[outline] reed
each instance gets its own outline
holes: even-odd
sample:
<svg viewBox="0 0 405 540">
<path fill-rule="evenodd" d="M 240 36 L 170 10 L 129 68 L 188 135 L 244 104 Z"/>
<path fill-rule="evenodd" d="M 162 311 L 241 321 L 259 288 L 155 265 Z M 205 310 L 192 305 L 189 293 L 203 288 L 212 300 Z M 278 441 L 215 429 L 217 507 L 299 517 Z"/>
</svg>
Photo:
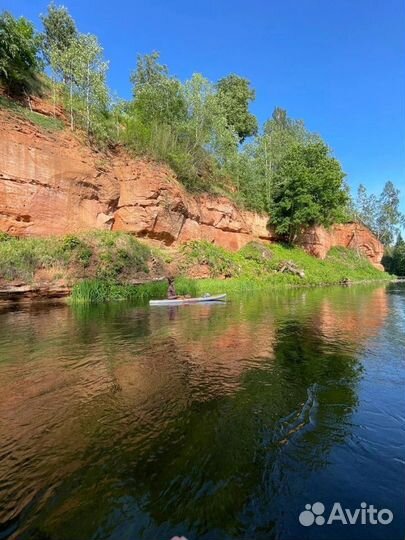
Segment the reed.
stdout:
<svg viewBox="0 0 405 540">
<path fill-rule="evenodd" d="M 140 285 L 133 285 L 114 283 L 97 279 L 89 279 L 78 282 L 74 287 L 69 301 L 74 304 L 81 303 L 100 303 L 110 301 L 132 300 L 141 304 L 146 302 L 153 298 L 160 298 L 165 296 L 167 292 L 167 285 L 163 282 L 153 282 Z"/>
</svg>

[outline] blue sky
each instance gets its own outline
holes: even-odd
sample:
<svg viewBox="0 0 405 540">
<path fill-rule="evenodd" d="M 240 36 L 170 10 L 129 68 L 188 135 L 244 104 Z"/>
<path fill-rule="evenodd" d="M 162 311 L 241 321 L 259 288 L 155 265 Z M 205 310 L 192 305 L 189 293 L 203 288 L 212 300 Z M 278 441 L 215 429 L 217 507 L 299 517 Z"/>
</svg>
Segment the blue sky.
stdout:
<svg viewBox="0 0 405 540">
<path fill-rule="evenodd" d="M 80 31 L 93 33 L 98 36 L 110 61 L 109 84 L 120 97 L 130 97 L 129 73 L 134 68 L 137 54 L 158 50 L 173 74 L 185 80 L 194 72 L 201 72 L 213 81 L 233 71 L 248 78 L 256 90 L 256 100 L 251 110 L 263 121 L 270 116 L 275 105 L 288 109 L 292 117 L 304 119 L 308 128 L 321 134 L 334 151 L 348 176 L 349 183 L 354 189 L 361 181 L 372 191 L 379 192 L 388 178 L 401 188 L 402 208 L 405 212 L 405 2 L 401 0 L 178 0 L 93 0 L 62 0 L 75 19 Z M 46 11 L 47 0 L 0 0 L 0 7 L 29 18 L 39 27 L 39 13 Z"/>
</svg>

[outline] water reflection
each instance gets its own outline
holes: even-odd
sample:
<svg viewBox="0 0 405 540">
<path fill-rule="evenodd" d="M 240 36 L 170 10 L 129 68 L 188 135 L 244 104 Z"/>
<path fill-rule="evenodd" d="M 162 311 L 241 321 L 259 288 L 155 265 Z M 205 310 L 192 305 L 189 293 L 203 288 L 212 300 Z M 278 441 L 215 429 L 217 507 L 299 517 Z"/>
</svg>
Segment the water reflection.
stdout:
<svg viewBox="0 0 405 540">
<path fill-rule="evenodd" d="M 95 539 L 164 539 L 180 533 L 191 539 L 290 538 L 301 535 L 296 523 L 296 510 L 303 501 L 296 495 L 306 493 L 317 474 L 336 466 L 323 486 L 333 485 L 345 465 L 333 456 L 339 448 L 349 448 L 358 425 L 353 419 L 359 409 L 359 387 L 366 367 L 361 358 L 372 340 L 378 340 L 383 328 L 392 328 L 392 304 L 384 287 L 356 287 L 348 289 L 300 290 L 246 298 L 224 305 L 187 306 L 173 309 L 153 309 L 119 305 L 75 308 L 45 306 L 0 314 L 0 491 L 0 538 Z M 397 329 L 390 335 L 397 347 L 404 345 Z M 405 314 L 403 290 L 396 311 Z M 350 466 L 355 467 L 356 449 Z"/>
</svg>

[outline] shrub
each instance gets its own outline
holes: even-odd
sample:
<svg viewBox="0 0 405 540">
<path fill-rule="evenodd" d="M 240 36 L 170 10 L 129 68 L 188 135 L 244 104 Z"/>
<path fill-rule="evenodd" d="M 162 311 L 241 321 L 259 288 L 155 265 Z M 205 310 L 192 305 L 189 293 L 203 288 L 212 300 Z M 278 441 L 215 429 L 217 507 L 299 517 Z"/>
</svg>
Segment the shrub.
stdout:
<svg viewBox="0 0 405 540">
<path fill-rule="evenodd" d="M 6 242 L 11 240 L 12 238 L 12 236 L 7 233 L 3 232 L 0 231 L 0 242 Z"/>
<path fill-rule="evenodd" d="M 62 249 L 65 251 L 71 251 L 78 247 L 78 246 L 82 245 L 82 241 L 77 236 L 70 234 L 64 237 L 62 241 Z"/>
</svg>

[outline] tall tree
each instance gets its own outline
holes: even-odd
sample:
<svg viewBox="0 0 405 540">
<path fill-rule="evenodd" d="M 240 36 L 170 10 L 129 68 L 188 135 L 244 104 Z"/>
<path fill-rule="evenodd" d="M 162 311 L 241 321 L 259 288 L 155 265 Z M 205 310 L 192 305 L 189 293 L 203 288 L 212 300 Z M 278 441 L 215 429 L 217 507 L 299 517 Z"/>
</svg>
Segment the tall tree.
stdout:
<svg viewBox="0 0 405 540">
<path fill-rule="evenodd" d="M 258 129 L 257 119 L 249 110 L 249 105 L 255 98 L 255 92 L 250 86 L 250 82 L 246 79 L 234 74 L 228 76 L 219 80 L 216 86 L 218 102 L 223 109 L 228 126 L 237 133 L 240 142 L 243 142 L 246 138 L 256 134 Z"/>
<path fill-rule="evenodd" d="M 214 122 L 214 118 L 217 113 L 217 108 L 215 100 L 215 91 L 213 86 L 208 79 L 199 73 L 195 73 L 190 80 L 186 81 L 184 88 L 184 93 L 187 110 L 187 130 L 190 138 L 195 146 L 208 144 L 210 139 Z"/>
<path fill-rule="evenodd" d="M 393 250 L 390 271 L 398 276 L 405 277 L 405 242 L 399 233 L 397 241 Z"/>
<path fill-rule="evenodd" d="M 404 216 L 400 210 L 400 192 L 390 180 L 385 185 L 381 194 L 377 196 L 374 194 L 368 194 L 364 185 L 359 186 L 356 203 L 356 217 L 372 230 L 383 244 L 387 246 L 391 245 L 405 222 Z"/>
<path fill-rule="evenodd" d="M 0 16 L 0 79 L 10 93 L 21 94 L 39 90 L 41 86 L 39 74 L 42 70 L 42 66 L 39 57 L 39 50 L 40 40 L 34 29 L 33 24 L 23 17 L 17 19 L 7 12 L 3 12 Z"/>
<path fill-rule="evenodd" d="M 347 200 L 347 193 L 344 182 L 344 174 L 338 161 L 330 156 L 328 147 L 323 142 L 307 145 L 295 145 L 288 155 L 284 157 L 275 173 L 273 191 L 269 210 L 271 224 L 274 225 L 277 233 L 285 236 L 290 243 L 294 242 L 302 228 L 314 225 L 330 225 L 339 219 Z"/>
<path fill-rule="evenodd" d="M 374 232 L 377 232 L 378 198 L 373 194 L 368 194 L 367 189 L 363 184 L 360 184 L 358 188 L 356 201 L 355 208 L 355 219 L 360 221 Z"/>
<path fill-rule="evenodd" d="M 74 68 L 74 77 L 78 93 L 85 105 L 85 117 L 86 129 L 89 134 L 92 124 L 92 120 L 97 111 L 105 109 L 108 103 L 108 92 L 106 84 L 106 74 L 108 67 L 108 63 L 103 60 L 103 50 L 97 39 L 94 35 L 87 34 L 81 35 L 75 40 L 76 60 Z"/>
<path fill-rule="evenodd" d="M 69 13 L 68 9 L 63 6 L 57 6 L 52 2 L 48 7 L 48 11 L 46 15 L 41 15 L 41 19 L 44 29 L 42 46 L 45 57 L 50 64 L 51 62 L 51 56 L 56 52 L 63 53 L 69 48 L 73 40 L 77 38 L 78 34 L 75 22 Z"/>
<path fill-rule="evenodd" d="M 291 119 L 285 110 L 276 106 L 271 118 L 265 124 L 262 134 L 256 136 L 253 142 L 246 144 L 242 150 L 243 161 L 250 163 L 249 167 L 244 169 L 245 173 L 239 183 L 252 205 L 254 201 L 252 190 L 257 193 L 261 191 L 258 196 L 259 206 L 256 208 L 262 210 L 264 204 L 267 209 L 271 201 L 274 176 L 281 162 L 291 151 L 296 145 L 306 145 L 322 141 L 319 136 L 308 131 L 302 121 Z M 247 172 L 251 167 L 251 173 Z"/>
<path fill-rule="evenodd" d="M 185 118 L 186 108 L 181 83 L 176 78 L 169 76 L 167 67 L 158 63 L 160 55 L 157 51 L 150 54 L 144 55 L 138 55 L 136 69 L 131 75 L 131 81 L 133 84 L 133 90 L 135 110 L 144 123 L 153 123 L 173 125 Z"/>
<path fill-rule="evenodd" d="M 133 84 L 133 94 L 135 98 L 137 93 L 144 85 L 152 85 L 160 83 L 163 80 L 169 77 L 168 67 L 158 62 L 160 58 L 160 53 L 157 51 L 153 51 L 152 53 L 143 55 L 139 54 L 137 56 L 137 62 L 136 69 L 131 74 L 130 79 Z"/>
<path fill-rule="evenodd" d="M 376 224 L 379 238 L 383 244 L 388 245 L 392 244 L 396 235 L 399 234 L 401 226 L 405 224 L 404 216 L 401 212 L 399 207 L 400 203 L 400 192 L 390 180 L 385 185 L 378 201 L 378 208 L 379 210 Z"/>
<path fill-rule="evenodd" d="M 69 98 L 71 125 L 73 129 L 73 88 L 74 84 L 73 75 L 75 58 L 73 56 L 74 47 L 75 43 L 78 38 L 78 32 L 74 21 L 67 9 L 63 6 L 57 6 L 52 2 L 48 7 L 48 11 L 45 15 L 41 15 L 41 19 L 44 29 L 42 36 L 42 51 L 45 58 L 52 70 L 52 85 L 53 93 L 54 115 L 57 98 L 57 82 L 59 78 L 69 89 Z"/>
</svg>

